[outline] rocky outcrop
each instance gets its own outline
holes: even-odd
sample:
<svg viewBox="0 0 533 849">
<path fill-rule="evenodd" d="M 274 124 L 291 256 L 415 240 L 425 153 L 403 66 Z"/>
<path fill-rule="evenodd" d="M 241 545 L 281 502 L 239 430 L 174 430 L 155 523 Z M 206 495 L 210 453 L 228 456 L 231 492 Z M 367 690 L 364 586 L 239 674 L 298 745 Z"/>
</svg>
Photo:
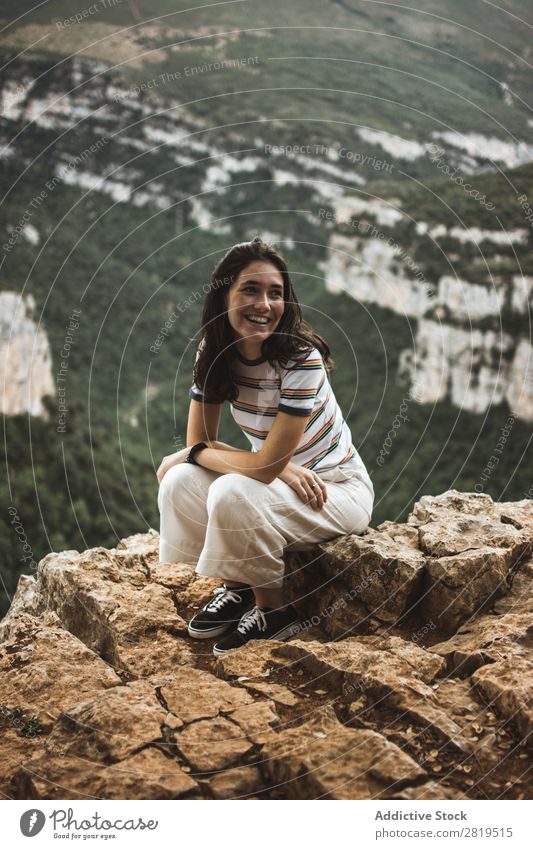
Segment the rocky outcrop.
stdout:
<svg viewBox="0 0 533 849">
<path fill-rule="evenodd" d="M 189 640 L 185 622 L 217 582 L 195 576 L 193 566 L 158 563 L 158 535 L 153 531 L 123 540 L 116 548 L 51 554 L 41 561 L 36 578 L 24 576 L 1 629 L 0 662 L 1 674 L 0 716 L 5 742 L 0 774 L 1 792 L 8 798 L 41 799 L 125 798 L 138 799 L 218 798 L 373 799 L 524 798 L 531 794 L 524 762 L 531 757 L 533 701 L 533 502 L 494 503 L 489 496 L 449 492 L 437 497 L 422 497 L 404 525 L 388 521 L 362 535 L 342 537 L 303 552 L 287 552 L 287 586 L 307 628 L 289 642 L 254 642 L 219 659 L 211 654 L 211 642 Z"/>
<path fill-rule="evenodd" d="M 517 569 L 532 552 L 533 528 L 533 502 L 529 500 L 513 503 L 496 503 L 486 494 L 463 494 L 452 490 L 437 497 L 425 496 L 417 503 L 405 524 L 387 521 L 361 535 L 351 535 L 317 546 L 309 556 L 299 553 L 288 555 L 287 562 L 291 572 L 290 585 L 296 602 L 301 597 L 300 607 L 312 625 L 318 625 L 333 639 L 345 638 L 354 633 L 354 625 L 362 632 L 373 633 L 377 624 L 405 622 L 415 635 L 450 636 L 462 624 L 479 614 L 499 597 L 508 593 Z"/>
<path fill-rule="evenodd" d="M 46 395 L 55 396 L 55 388 L 53 380 L 51 354 L 47 335 L 41 326 L 35 323 L 33 316 L 35 304 L 32 296 L 22 296 L 14 292 L 0 292 L 0 372 L 3 389 L 1 397 L 0 413 L 7 415 L 16 415 L 27 412 L 35 416 L 48 417 L 42 400 Z"/>
</svg>

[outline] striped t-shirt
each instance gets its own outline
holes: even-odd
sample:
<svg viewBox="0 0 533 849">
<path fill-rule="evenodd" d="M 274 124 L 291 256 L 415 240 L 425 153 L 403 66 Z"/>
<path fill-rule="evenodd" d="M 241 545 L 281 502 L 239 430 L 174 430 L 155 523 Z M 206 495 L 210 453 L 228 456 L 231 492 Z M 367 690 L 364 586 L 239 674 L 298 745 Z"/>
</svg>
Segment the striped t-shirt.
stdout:
<svg viewBox="0 0 533 849">
<path fill-rule="evenodd" d="M 313 347 L 306 358 L 294 369 L 288 369 L 296 363 L 292 359 L 285 368 L 278 362 L 274 368 L 264 356 L 251 360 L 244 358 L 237 350 L 233 366 L 239 391 L 238 398 L 230 403 L 232 417 L 251 443 L 252 451 L 257 452 L 262 448 L 278 411 L 300 416 L 310 416 L 302 437 L 291 459 L 295 464 L 320 472 L 335 468 L 345 463 L 360 464 L 362 475 L 369 476 L 352 441 L 351 433 L 333 393 L 320 351 Z M 189 391 L 190 398 L 203 402 L 203 392 L 193 383 Z"/>
</svg>

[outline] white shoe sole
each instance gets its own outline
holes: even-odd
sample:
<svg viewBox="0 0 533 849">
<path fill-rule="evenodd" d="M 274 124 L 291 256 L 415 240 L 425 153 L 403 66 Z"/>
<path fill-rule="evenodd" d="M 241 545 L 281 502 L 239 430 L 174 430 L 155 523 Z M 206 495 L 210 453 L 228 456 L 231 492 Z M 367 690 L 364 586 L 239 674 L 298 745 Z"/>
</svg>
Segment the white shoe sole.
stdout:
<svg viewBox="0 0 533 849">
<path fill-rule="evenodd" d="M 300 622 L 293 622 L 278 632 L 267 640 L 264 641 L 277 640 L 284 641 L 304 630 L 302 627 Z M 213 654 L 216 656 L 220 656 L 239 648 L 242 648 L 249 643 L 246 643 L 242 646 L 237 646 L 231 649 L 218 649 L 216 645 L 213 648 Z M 255 642 L 264 642 L 260 640 Z"/>
<path fill-rule="evenodd" d="M 204 630 L 196 630 L 189 625 L 187 630 L 190 637 L 197 639 L 211 639 L 223 635 L 233 627 L 233 622 L 228 624 L 214 628 L 208 631 Z"/>
<path fill-rule="evenodd" d="M 242 615 L 239 619 L 216 627 L 208 631 L 191 627 L 190 622 L 188 625 L 188 632 L 189 636 L 195 639 L 210 639 L 218 637 L 225 634 L 230 630 L 236 628 L 239 623 L 241 618 L 248 612 L 253 609 L 255 603 L 252 603 L 248 610 L 244 611 Z"/>
</svg>

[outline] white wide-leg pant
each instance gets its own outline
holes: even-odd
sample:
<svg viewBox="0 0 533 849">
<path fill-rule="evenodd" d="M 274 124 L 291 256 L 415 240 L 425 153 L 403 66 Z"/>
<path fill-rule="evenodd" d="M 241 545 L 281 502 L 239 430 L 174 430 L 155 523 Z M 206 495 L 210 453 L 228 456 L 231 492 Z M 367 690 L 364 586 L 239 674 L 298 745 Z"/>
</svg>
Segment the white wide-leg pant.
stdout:
<svg viewBox="0 0 533 849">
<path fill-rule="evenodd" d="M 158 497 L 160 516 L 160 562 L 178 562 L 195 565 L 197 574 L 246 583 L 255 586 L 281 587 L 284 575 L 283 551 L 288 548 L 304 549 L 316 543 L 351 533 L 362 533 L 369 526 L 374 500 L 372 484 L 366 472 L 361 473 L 359 464 L 351 462 L 340 469 L 319 473 L 327 486 L 327 501 L 319 512 L 303 502 L 289 485 L 278 479 L 268 485 L 238 473 L 220 474 L 193 464 L 181 463 L 171 468 L 161 481 Z"/>
</svg>

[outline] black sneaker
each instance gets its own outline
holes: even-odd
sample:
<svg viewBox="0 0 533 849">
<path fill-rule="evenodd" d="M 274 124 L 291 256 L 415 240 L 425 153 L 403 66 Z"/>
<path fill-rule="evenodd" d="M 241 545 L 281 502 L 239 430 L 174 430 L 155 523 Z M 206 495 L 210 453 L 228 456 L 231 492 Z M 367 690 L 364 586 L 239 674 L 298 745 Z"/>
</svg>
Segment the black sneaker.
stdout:
<svg viewBox="0 0 533 849">
<path fill-rule="evenodd" d="M 235 627 L 244 614 L 256 604 L 252 588 L 248 585 L 241 587 L 230 588 L 223 584 L 213 590 L 214 598 L 207 602 L 201 610 L 190 621 L 188 625 L 188 632 L 191 637 L 199 639 L 209 639 L 222 635 L 231 628 Z"/>
<path fill-rule="evenodd" d="M 213 651 L 214 655 L 221 655 L 233 649 L 241 647 L 251 640 L 285 640 L 302 630 L 302 625 L 294 608 L 289 605 L 284 611 L 265 608 L 254 607 L 250 612 L 244 614 L 237 627 L 214 646 Z"/>
</svg>

